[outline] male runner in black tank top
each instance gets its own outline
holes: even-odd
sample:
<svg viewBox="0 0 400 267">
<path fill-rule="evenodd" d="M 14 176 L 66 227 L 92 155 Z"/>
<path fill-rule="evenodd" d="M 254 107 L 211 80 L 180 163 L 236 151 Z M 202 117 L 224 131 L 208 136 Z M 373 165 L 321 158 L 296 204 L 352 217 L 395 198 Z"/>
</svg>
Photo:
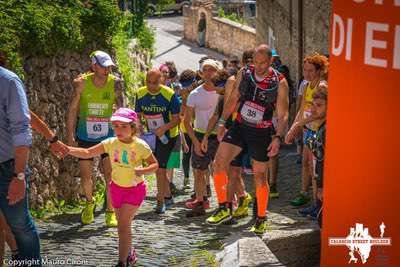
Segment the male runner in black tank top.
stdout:
<svg viewBox="0 0 400 267">
<path fill-rule="evenodd" d="M 256 196 L 258 201 L 257 220 L 251 231 L 262 234 L 266 229 L 266 210 L 269 190 L 265 174 L 269 158 L 278 153 L 282 136 L 287 125 L 288 115 L 288 86 L 286 80 L 278 73 L 270 67 L 271 61 L 271 49 L 266 45 L 261 45 L 255 50 L 253 65 L 240 71 L 231 96 L 224 108 L 222 119 L 226 119 L 239 102 L 238 115 L 232 127 L 226 134 L 217 152 L 214 165 L 214 182 L 220 208 L 206 221 L 211 224 L 218 224 L 230 216 L 229 205 L 226 198 L 226 190 L 228 165 L 243 149 L 247 149 L 253 163 L 253 170 L 256 186 Z M 275 109 L 277 113 L 278 121 L 276 134 L 272 137 L 272 115 Z M 258 81 L 255 76 L 259 77 Z"/>
</svg>

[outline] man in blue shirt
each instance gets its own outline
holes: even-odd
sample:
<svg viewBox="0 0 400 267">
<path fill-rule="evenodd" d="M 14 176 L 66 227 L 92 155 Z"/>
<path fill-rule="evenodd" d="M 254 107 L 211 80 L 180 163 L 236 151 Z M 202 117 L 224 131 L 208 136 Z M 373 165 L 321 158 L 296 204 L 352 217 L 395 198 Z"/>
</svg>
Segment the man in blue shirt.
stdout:
<svg viewBox="0 0 400 267">
<path fill-rule="evenodd" d="M 171 153 L 175 145 L 179 133 L 178 126 L 180 122 L 179 113 L 180 115 L 180 103 L 178 97 L 172 89 L 161 84 L 161 72 L 157 69 L 152 69 L 147 72 L 146 79 L 146 86 L 138 89 L 136 96 L 135 110 L 144 122 L 149 132 L 153 132 L 157 137 L 155 141 L 155 156 L 159 164 L 159 168 L 156 173 L 157 181 L 157 205 L 155 211 L 159 214 L 165 213 L 167 207 L 171 206 L 173 202 L 169 186 L 169 183 L 166 172 L 167 164 Z"/>
<path fill-rule="evenodd" d="M 20 259 L 28 261 L 34 266 L 41 266 L 40 249 L 39 237 L 34 224 L 28 210 L 27 185 L 27 180 L 29 173 L 27 166 L 29 148 L 32 143 L 32 136 L 30 126 L 30 115 L 26 95 L 23 84 L 16 74 L 0 66 L 0 209 L 9 224 L 17 242 Z"/>
</svg>

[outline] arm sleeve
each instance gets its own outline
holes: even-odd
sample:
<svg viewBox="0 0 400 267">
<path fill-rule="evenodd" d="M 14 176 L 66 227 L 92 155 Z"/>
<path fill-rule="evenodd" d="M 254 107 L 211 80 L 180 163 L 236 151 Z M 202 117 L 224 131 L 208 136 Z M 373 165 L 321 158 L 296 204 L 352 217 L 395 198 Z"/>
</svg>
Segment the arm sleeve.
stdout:
<svg viewBox="0 0 400 267">
<path fill-rule="evenodd" d="M 7 117 L 9 121 L 10 129 L 9 129 L 12 136 L 12 142 L 14 147 L 19 146 L 30 146 L 32 143 L 32 135 L 30 125 L 30 116 L 26 94 L 24 88 L 22 81 L 16 78 L 10 81 L 7 97 L 6 104 Z"/>
</svg>

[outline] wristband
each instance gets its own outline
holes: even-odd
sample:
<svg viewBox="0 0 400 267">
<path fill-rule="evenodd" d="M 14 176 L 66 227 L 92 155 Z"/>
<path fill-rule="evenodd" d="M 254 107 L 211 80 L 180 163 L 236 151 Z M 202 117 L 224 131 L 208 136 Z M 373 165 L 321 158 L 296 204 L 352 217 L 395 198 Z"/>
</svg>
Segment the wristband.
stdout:
<svg viewBox="0 0 400 267">
<path fill-rule="evenodd" d="M 226 119 L 225 121 L 222 116 L 219 118 L 219 124 L 225 124 L 226 123 Z"/>
<path fill-rule="evenodd" d="M 58 141 L 59 140 L 57 135 L 54 135 L 49 141 L 50 144 L 52 144 Z"/>
</svg>

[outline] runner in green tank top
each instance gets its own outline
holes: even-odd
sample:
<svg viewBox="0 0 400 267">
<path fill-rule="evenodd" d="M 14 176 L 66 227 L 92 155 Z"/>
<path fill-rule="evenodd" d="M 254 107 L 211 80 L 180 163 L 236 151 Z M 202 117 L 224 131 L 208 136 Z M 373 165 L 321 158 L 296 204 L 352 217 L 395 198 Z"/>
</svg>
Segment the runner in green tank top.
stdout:
<svg viewBox="0 0 400 267">
<path fill-rule="evenodd" d="M 115 65 L 111 58 L 107 53 L 100 51 L 95 51 L 90 55 L 92 63 L 92 67 L 93 73 L 89 73 L 83 74 L 74 80 L 74 85 L 75 89 L 73 93 L 69 108 L 67 120 L 67 132 L 68 144 L 71 146 L 86 148 L 92 146 L 113 135 L 113 133 L 109 119 L 114 109 L 124 106 L 124 102 L 123 89 L 121 80 L 110 74 L 111 67 Z M 81 219 L 83 224 L 89 224 L 93 222 L 95 203 L 93 199 L 93 183 L 91 178 L 93 161 L 80 159 L 79 162 L 80 170 L 80 174 L 87 202 L 82 214 Z M 105 177 L 107 186 L 111 178 L 111 167 L 108 155 L 103 153 L 100 167 Z M 117 222 L 108 195 L 107 196 L 106 225 L 110 227 L 117 227 Z"/>
</svg>

